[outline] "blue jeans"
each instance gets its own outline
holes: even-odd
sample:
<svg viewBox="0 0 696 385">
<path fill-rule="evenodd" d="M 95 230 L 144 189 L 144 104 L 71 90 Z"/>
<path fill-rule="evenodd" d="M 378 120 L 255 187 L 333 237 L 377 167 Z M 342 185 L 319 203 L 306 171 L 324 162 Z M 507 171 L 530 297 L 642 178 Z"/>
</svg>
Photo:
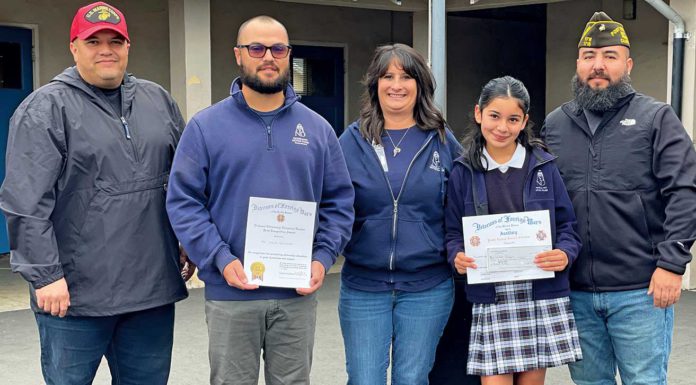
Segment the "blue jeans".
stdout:
<svg viewBox="0 0 696 385">
<path fill-rule="evenodd" d="M 408 292 L 396 290 L 383 292 L 369 292 L 349 288 L 345 285 L 341 285 L 339 304 L 339 316 L 345 347 L 348 384 L 363 385 L 386 384 L 391 346 L 392 352 L 392 384 L 416 385 L 428 384 L 428 374 L 433 364 L 437 345 L 449 316 L 453 302 L 453 286 L 452 279 L 448 279 L 435 287 L 419 292 Z"/>
<path fill-rule="evenodd" d="M 107 359 L 112 377 L 112 384 L 127 385 L 155 385 L 167 383 L 170 369 L 173 338 L 174 312 L 174 303 L 156 308 L 113 316 L 99 317 L 75 317 L 69 316 L 62 318 L 41 313 L 35 313 L 38 326 L 41 345 L 41 363 L 44 380 L 49 385 L 91 384 L 104 355 Z"/>
<path fill-rule="evenodd" d="M 671 346 L 674 314 L 673 305 L 666 309 L 656 308 L 653 304 L 653 297 L 647 295 L 647 289 L 612 292 L 590 292 L 572 291 L 571 302 L 579 334 L 583 357 L 582 361 L 569 364 L 572 380 L 579 385 L 614 385 L 617 367 L 623 385 L 663 385 L 667 383 L 667 367 Z"/>
</svg>

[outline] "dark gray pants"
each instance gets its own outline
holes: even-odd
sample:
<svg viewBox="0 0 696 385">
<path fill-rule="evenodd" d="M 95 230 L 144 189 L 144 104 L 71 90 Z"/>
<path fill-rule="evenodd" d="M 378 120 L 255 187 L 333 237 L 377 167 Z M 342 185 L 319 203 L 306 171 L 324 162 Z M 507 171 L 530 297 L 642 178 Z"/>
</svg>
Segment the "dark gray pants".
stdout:
<svg viewBox="0 0 696 385">
<path fill-rule="evenodd" d="M 316 320 L 316 310 L 317 302 L 314 294 L 309 296 L 279 300 L 229 301 L 206 301 L 205 307 L 209 338 L 209 357 L 211 370 L 210 385 L 234 384 L 239 385 L 257 385 L 259 376 L 260 356 L 263 350 L 265 380 L 267 385 L 309 384 Z"/>
</svg>

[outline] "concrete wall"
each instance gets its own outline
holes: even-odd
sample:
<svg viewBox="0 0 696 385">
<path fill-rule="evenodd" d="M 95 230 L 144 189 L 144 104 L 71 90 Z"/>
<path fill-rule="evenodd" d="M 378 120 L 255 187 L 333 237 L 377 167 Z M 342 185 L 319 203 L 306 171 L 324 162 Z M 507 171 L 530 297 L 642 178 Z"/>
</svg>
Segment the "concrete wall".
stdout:
<svg viewBox="0 0 696 385">
<path fill-rule="evenodd" d="M 547 89 L 546 106 L 548 112 L 571 98 L 570 80 L 575 72 L 575 63 L 577 56 L 577 43 L 587 21 L 595 11 L 603 10 L 614 19 L 624 24 L 631 43 L 631 54 L 635 64 L 631 75 L 634 87 L 640 92 L 651 96 L 663 101 L 667 101 L 667 83 L 668 21 L 644 1 L 637 1 L 637 20 L 622 20 L 622 1 L 608 0 L 577 0 L 547 5 L 547 66 L 546 79 Z"/>
<path fill-rule="evenodd" d="M 669 5 L 673 8 L 681 15 L 686 25 L 686 31 L 692 35 L 685 43 L 685 55 L 683 79 L 682 108 L 682 121 L 686 128 L 687 132 L 696 143 L 696 102 L 696 66 L 696 2 L 692 0 L 671 0 Z M 672 61 L 672 48 L 671 46 L 668 54 L 669 64 L 669 72 L 671 77 Z M 669 38 L 674 32 L 674 25 L 670 22 Z M 694 266 L 694 276 L 696 281 L 696 266 Z M 671 95 L 671 83 L 668 91 Z"/>
<path fill-rule="evenodd" d="M 532 22 L 475 18 L 471 17 L 449 16 L 448 21 L 448 99 L 447 120 L 457 136 L 461 137 L 470 124 L 474 106 L 482 88 L 488 81 L 496 77 L 508 75 L 518 78 L 524 82 L 530 93 L 532 104 L 530 112 L 531 120 L 540 125 L 545 116 L 544 107 L 544 24 Z"/>
<path fill-rule="evenodd" d="M 86 0 L 14 0 L 10 1 L 0 1 L 0 25 L 9 23 L 38 24 L 39 44 L 39 84 L 44 85 L 64 69 L 74 64 L 69 48 L 69 32 L 73 17 L 78 8 L 87 4 Z M 112 0 L 108 2 L 124 12 L 132 42 L 129 57 L 128 71 L 138 77 L 154 81 L 168 89 L 170 80 L 169 73 L 169 29 L 167 0 L 144 0 L 132 1 Z"/>
<path fill-rule="evenodd" d="M 254 16 L 265 14 L 282 21 L 288 30 L 291 42 L 295 41 L 346 44 L 348 53 L 346 65 L 347 72 L 348 108 L 346 112 L 349 122 L 358 117 L 360 107 L 359 101 L 362 91 L 361 80 L 377 45 L 395 42 L 411 44 L 412 38 L 412 13 L 286 3 L 261 0 L 211 0 L 212 83 L 212 101 L 216 102 L 228 96 L 230 83 L 239 73 L 234 57 L 233 47 L 236 43 L 237 30 L 241 23 Z"/>
</svg>

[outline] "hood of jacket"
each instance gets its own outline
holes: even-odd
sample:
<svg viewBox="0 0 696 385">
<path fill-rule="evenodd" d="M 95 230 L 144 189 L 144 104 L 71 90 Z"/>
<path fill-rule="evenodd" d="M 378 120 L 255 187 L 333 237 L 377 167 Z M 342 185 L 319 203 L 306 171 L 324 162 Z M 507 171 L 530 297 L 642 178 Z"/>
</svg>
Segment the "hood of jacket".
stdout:
<svg viewBox="0 0 696 385">
<path fill-rule="evenodd" d="M 61 73 L 54 77 L 50 82 L 61 83 L 80 90 L 86 94 L 96 103 L 104 107 L 109 111 L 110 111 L 104 99 L 98 96 L 90 86 L 81 76 L 75 65 L 71 67 L 67 68 Z M 125 116 L 125 112 L 130 110 L 136 90 L 136 78 L 130 74 L 126 72 L 121 85 L 121 89 L 123 112 Z"/>
</svg>

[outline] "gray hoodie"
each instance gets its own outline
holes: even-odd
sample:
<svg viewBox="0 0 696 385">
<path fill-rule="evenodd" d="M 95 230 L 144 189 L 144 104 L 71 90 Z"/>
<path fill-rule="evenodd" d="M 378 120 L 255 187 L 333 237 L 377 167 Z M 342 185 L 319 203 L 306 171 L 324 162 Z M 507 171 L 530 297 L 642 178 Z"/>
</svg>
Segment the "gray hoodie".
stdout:
<svg viewBox="0 0 696 385">
<path fill-rule="evenodd" d="M 6 176 L 0 192 L 0 207 L 6 216 L 10 241 L 12 270 L 21 274 L 31 285 L 32 308 L 37 311 L 34 291 L 65 276 L 69 290 L 71 303 L 68 316 L 105 316 L 147 309 L 175 302 L 186 297 L 187 293 L 179 273 L 177 241 L 168 221 L 165 209 L 165 196 L 169 172 L 174 152 L 185 123 L 174 101 L 166 91 L 156 84 L 127 75 L 121 87 L 122 110 L 120 116 L 81 79 L 76 69 L 72 66 L 25 99 L 11 118 L 6 159 Z"/>
</svg>

